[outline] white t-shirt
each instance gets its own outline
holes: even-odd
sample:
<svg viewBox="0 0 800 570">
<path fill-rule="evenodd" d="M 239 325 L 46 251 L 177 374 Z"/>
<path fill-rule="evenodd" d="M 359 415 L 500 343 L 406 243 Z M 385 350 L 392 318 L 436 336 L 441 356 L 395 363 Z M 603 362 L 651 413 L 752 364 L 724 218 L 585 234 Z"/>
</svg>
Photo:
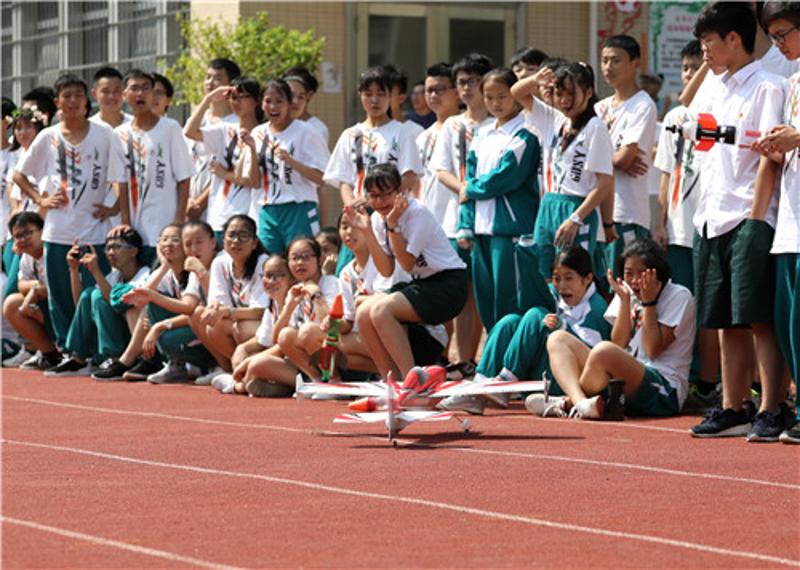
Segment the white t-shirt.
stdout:
<svg viewBox="0 0 800 570">
<path fill-rule="evenodd" d="M 669 244 L 693 248 L 694 226 L 692 221 L 701 191 L 699 161 L 695 160 L 699 153 L 695 151 L 693 142 L 682 138 L 678 134 L 668 131 L 667 127 L 679 125 L 692 120 L 689 110 L 683 105 L 671 109 L 664 118 L 664 125 L 660 137 L 654 165 L 659 170 L 670 175 L 667 198 L 668 212 L 666 223 Z M 677 156 L 679 143 L 681 147 L 680 157 Z"/>
<path fill-rule="evenodd" d="M 702 234 L 705 226 L 708 238 L 713 238 L 729 232 L 750 216 L 755 189 L 755 179 L 761 155 L 736 145 L 717 143 L 706 154 L 701 172 L 701 194 L 693 220 L 696 229 Z M 738 70 L 734 75 L 725 74 L 722 79 L 722 86 L 712 93 L 708 107 L 712 109 L 718 125 L 734 125 L 738 132 L 753 132 L 766 133 L 783 119 L 784 86 L 776 76 L 764 72 L 759 61 L 755 61 Z M 764 220 L 774 227 L 777 213 L 777 191 L 773 195 Z"/>
<path fill-rule="evenodd" d="M 98 112 L 89 117 L 89 122 L 90 121 L 96 124 L 103 125 L 107 126 L 113 130 L 113 129 L 117 128 L 102 119 L 100 113 Z M 132 122 L 133 116 L 127 113 L 122 112 L 123 119 L 121 123 L 116 126 L 121 126 L 126 125 Z"/>
<path fill-rule="evenodd" d="M 317 133 L 321 135 L 327 149 L 329 145 L 329 130 L 326 124 L 316 116 L 312 116 L 307 120 L 303 122 L 314 128 Z"/>
<path fill-rule="evenodd" d="M 128 202 L 132 226 L 142 235 L 144 245 L 155 246 L 161 230 L 175 219 L 178 203 L 178 182 L 189 179 L 194 173 L 194 168 L 180 125 L 172 119 L 163 117 L 147 132 L 132 128 L 132 124 L 120 126 L 115 131 L 114 144 L 109 169 L 109 179 L 113 182 L 128 183 Z"/>
<path fill-rule="evenodd" d="M 281 309 L 275 299 L 268 297 L 268 301 L 260 323 L 254 336 L 259 344 L 267 349 L 275 344 L 272 339 L 274 324 L 278 319 Z"/>
<path fill-rule="evenodd" d="M 3 148 L 0 152 L 0 223 L 3 223 L 0 227 L 0 233 L 3 243 L 8 239 L 9 235 L 7 225 L 11 215 L 10 205 L 8 198 L 9 178 L 13 174 L 13 169 L 11 162 L 12 151 Z"/>
<path fill-rule="evenodd" d="M 182 286 L 179 279 L 170 268 L 162 278 L 156 288 L 157 291 L 163 295 L 177 299 L 181 298 L 188 287 L 189 283 L 187 278 L 186 286 Z"/>
<path fill-rule="evenodd" d="M 789 60 L 784 56 L 776 45 L 772 44 L 769 49 L 760 60 L 762 67 L 766 72 L 778 75 L 784 78 L 789 78 L 800 71 L 800 59 L 794 60 Z"/>
<path fill-rule="evenodd" d="M 648 169 L 652 167 L 652 150 L 656 142 L 657 109 L 654 103 L 647 93 L 641 90 L 615 108 L 612 104 L 613 96 L 596 103 L 595 110 L 610 132 L 615 151 L 631 144 L 635 143 L 642 152 L 642 159 L 648 165 Z M 650 228 L 650 212 L 648 179 L 646 175 L 635 178 L 616 168 L 614 173 L 615 183 L 615 198 L 614 221 L 620 223 L 634 223 L 645 228 Z"/>
<path fill-rule="evenodd" d="M 134 276 L 133 278 L 126 282 L 122 279 L 120 271 L 115 269 L 105 276 L 107 283 L 112 287 L 121 283 L 127 283 L 131 285 L 135 288 L 140 287 L 145 285 L 150 275 L 151 268 L 145 265 L 140 268 Z"/>
<path fill-rule="evenodd" d="M 433 160 L 433 156 L 437 148 L 442 145 L 441 135 L 444 131 L 444 126 L 435 123 L 417 137 L 417 145 L 424 170 L 424 174 L 421 182 L 422 188 L 420 202 L 428 208 L 443 227 L 448 238 L 454 238 L 457 232 L 459 200 L 458 195 L 438 180 L 437 169 Z"/>
<path fill-rule="evenodd" d="M 111 179 L 110 154 L 114 136 L 110 128 L 90 122 L 89 132 L 78 146 L 73 145 L 63 138 L 59 124 L 41 130 L 17 166 L 17 170 L 26 176 L 40 181 L 39 190 L 41 194 L 53 195 L 63 191 L 67 199 L 66 205 L 56 209 L 50 209 L 47 213 L 43 236 L 43 241 L 64 245 L 71 245 L 75 239 L 82 244 L 103 244 L 109 227 L 108 221 L 97 220 L 93 216 L 95 203 L 105 203 L 112 191 L 109 183 Z"/>
<path fill-rule="evenodd" d="M 452 247 L 442 227 L 434 217 L 432 213 L 414 198 L 409 198 L 407 210 L 400 216 L 397 225 L 397 231 L 402 234 L 406 242 L 406 251 L 416 257 L 416 263 L 409 273 L 415 278 L 423 279 L 445 270 L 454 269 L 464 269 L 466 266 Z M 379 244 L 388 255 L 392 255 L 391 246 L 388 240 L 386 222 L 376 211 L 371 214 L 372 229 Z"/>
<path fill-rule="evenodd" d="M 368 169 L 377 164 L 389 162 L 395 164 L 399 173 L 413 172 L 420 176 L 424 173 L 416 146 L 414 134 L 411 129 L 404 126 L 409 123 L 402 123 L 392 120 L 376 128 L 370 128 L 366 124 L 360 123 L 344 131 L 339 138 L 331 155 L 324 173 L 324 182 L 338 189 L 341 184 L 348 184 L 353 188 L 356 199 L 364 198 L 363 179 Z"/>
<path fill-rule="evenodd" d="M 211 184 L 213 176 L 210 168 L 213 156 L 207 152 L 203 144 L 194 140 L 184 137 L 191 156 L 195 172 L 191 179 L 189 195 L 190 199 L 196 199 Z M 238 125 L 239 121 L 238 116 L 233 112 L 221 119 L 210 120 L 210 116 L 207 112 L 203 119 L 201 126 L 208 126 L 222 122 L 230 124 Z M 208 206 L 200 216 L 200 219 L 207 220 Z"/>
<path fill-rule="evenodd" d="M 545 192 L 559 193 L 584 198 L 597 187 L 597 174 L 613 175 L 613 167 L 612 160 L 614 151 L 608 130 L 598 117 L 591 118 L 565 150 L 562 151 L 563 132 L 570 124 L 569 119 L 558 110 L 537 100 L 530 111 L 524 113 L 529 129 L 536 129 L 540 134 L 540 140 L 543 150 Z"/>
<path fill-rule="evenodd" d="M 447 119 L 438 134 L 437 141 L 429 164 L 425 167 L 435 173 L 439 171 L 448 171 L 458 178 L 463 183 L 465 179 L 466 169 L 466 161 L 471 143 L 479 129 L 494 122 L 494 118 L 488 115 L 483 122 L 475 123 L 468 121 L 465 113 Z M 443 185 L 440 189 L 447 191 L 447 207 L 441 220 L 447 236 L 451 238 L 456 237 L 457 233 L 459 204 L 459 195 Z M 445 201 L 445 195 L 440 191 L 439 196 L 440 201 Z"/>
<path fill-rule="evenodd" d="M 800 147 L 785 154 L 778 210 L 775 237 L 771 253 L 775 254 L 786 253 L 800 253 Z M 784 123 L 800 131 L 800 71 L 791 77 L 788 88 L 786 103 L 784 111 Z"/>
<path fill-rule="evenodd" d="M 257 260 L 254 272 L 249 279 L 238 278 L 234 276 L 233 261 L 229 254 L 223 252 L 212 261 L 210 269 L 208 303 L 216 301 L 223 305 L 235 308 L 245 307 L 250 308 L 257 308 L 266 307 L 268 300 L 268 296 L 263 287 L 262 279 L 264 262 L 268 258 L 267 254 L 261 254 Z"/>
<path fill-rule="evenodd" d="M 221 231 L 226 221 L 232 216 L 238 214 L 247 214 L 250 208 L 251 196 L 257 189 L 238 185 L 216 176 L 212 172 L 206 219 L 215 231 Z M 240 144 L 238 134 L 239 124 L 218 121 L 210 125 L 202 126 L 200 130 L 203 136 L 203 146 L 207 153 L 211 156 L 211 160 L 220 163 L 228 170 L 235 169 L 243 154 L 247 157 L 243 168 L 249 169 L 249 162 L 251 154 L 244 145 Z"/>
<path fill-rule="evenodd" d="M 295 309 L 290 318 L 289 323 L 292 328 L 298 328 L 302 325 L 308 322 L 315 322 L 320 323 L 326 315 L 318 315 L 315 310 L 314 303 L 307 298 L 304 298 Z M 336 295 L 340 293 L 339 279 L 333 275 L 323 275 L 317 284 L 329 307 L 333 304 Z"/>
<path fill-rule="evenodd" d="M 291 156 L 305 166 L 323 172 L 328 162 L 329 152 L 324 140 L 314 128 L 304 121 L 293 120 L 286 129 L 275 134 L 271 131 L 268 123 L 260 125 L 251 131 L 252 136 L 255 141 L 261 181 L 261 186 L 252 192 L 251 213 L 258 213 L 263 205 L 311 202 L 318 203 L 317 185 L 281 160 L 278 155 L 280 148 L 288 151 Z"/>
<path fill-rule="evenodd" d="M 26 194 L 23 199 L 22 191 L 18 186 L 13 183 L 13 173 L 16 169 L 16 166 L 26 151 L 20 148 L 15 151 L 10 151 L 9 156 L 7 178 L 4 182 L 3 202 L 3 206 L 7 208 L 10 204 L 5 197 L 8 188 L 11 188 L 11 192 L 7 195 L 11 198 L 18 201 L 22 201 L 22 211 L 37 211 L 37 207 L 33 201 Z M 29 182 L 36 188 L 38 188 L 38 182 L 32 177 L 28 177 Z"/>
<path fill-rule="evenodd" d="M 43 254 L 38 260 L 29 254 L 25 253 L 21 255 L 20 259 L 18 275 L 18 281 L 37 281 L 41 283 L 46 283 L 46 273 Z"/>
<path fill-rule="evenodd" d="M 636 298 L 632 299 L 632 320 L 634 324 L 633 336 L 626 350 L 643 364 L 658 371 L 677 392 L 679 405 L 682 406 L 688 391 L 688 378 L 695 337 L 695 306 L 693 297 L 688 289 L 680 285 L 675 284 L 670 280 L 664 285 L 657 304 L 657 318 L 659 323 L 668 327 L 674 327 L 675 340 L 660 354 L 654 359 L 648 358 L 642 346 L 642 308 Z M 605 313 L 606 320 L 613 325 L 618 315 L 620 302 L 619 297 L 615 296 Z"/>
</svg>

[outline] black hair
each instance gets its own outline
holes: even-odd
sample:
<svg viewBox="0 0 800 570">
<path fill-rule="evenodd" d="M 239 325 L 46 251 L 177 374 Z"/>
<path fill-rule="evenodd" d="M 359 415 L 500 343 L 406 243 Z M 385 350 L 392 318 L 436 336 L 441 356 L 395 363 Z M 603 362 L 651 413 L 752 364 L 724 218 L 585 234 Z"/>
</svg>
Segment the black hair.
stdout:
<svg viewBox="0 0 800 570">
<path fill-rule="evenodd" d="M 269 90 L 278 90 L 290 104 L 293 98 L 291 89 L 287 81 L 281 78 L 274 78 L 269 80 L 268 80 L 261 92 L 261 101 Z"/>
<path fill-rule="evenodd" d="M 591 67 L 587 63 L 578 62 L 558 67 L 555 73 L 555 86 L 560 89 L 564 89 L 569 81 L 572 85 L 573 93 L 576 85 L 585 91 L 592 88 L 592 95 L 588 102 L 585 110 L 574 120 L 562 139 L 562 151 L 566 149 L 591 119 L 596 116 L 595 105 L 598 101 L 595 85 L 594 73 Z"/>
<path fill-rule="evenodd" d="M 395 87 L 398 87 L 400 95 L 408 92 L 408 76 L 405 71 L 392 64 L 385 64 L 383 67 L 388 75 L 389 79 L 389 91 Z"/>
<path fill-rule="evenodd" d="M 699 14 L 695 24 L 694 35 L 699 38 L 708 33 L 716 33 L 722 38 L 726 37 L 733 31 L 740 36 L 744 50 L 749 54 L 753 53 L 755 47 L 756 29 L 756 20 L 754 12 L 747 3 L 732 1 L 720 1 L 706 5 Z"/>
<path fill-rule="evenodd" d="M 12 232 L 14 227 L 21 226 L 33 225 L 37 227 L 37 229 L 42 230 L 44 225 L 44 220 L 38 213 L 30 211 L 21 211 L 12 216 L 8 223 L 9 232 Z"/>
<path fill-rule="evenodd" d="M 127 89 L 127 85 L 131 80 L 138 79 L 143 79 L 149 82 L 152 88 L 155 84 L 155 80 L 152 74 L 144 71 L 138 68 L 133 68 L 126 73 L 123 79 L 123 84 Z"/>
<path fill-rule="evenodd" d="M 155 72 L 153 72 L 152 75 L 155 83 L 160 83 L 164 87 L 167 97 L 172 98 L 174 95 L 174 87 L 170 80 L 165 76 Z"/>
<path fill-rule="evenodd" d="M 586 249 L 578 245 L 571 245 L 559 251 L 554 260 L 552 268 L 554 269 L 559 266 L 565 266 L 579 274 L 582 278 L 593 274 L 592 265 L 592 258 Z"/>
<path fill-rule="evenodd" d="M 17 107 L 15 103 L 9 98 L 5 96 L 2 96 L 2 118 L 10 116 Z"/>
<path fill-rule="evenodd" d="M 321 247 L 314 238 L 306 235 L 300 235 L 292 239 L 287 248 L 287 258 L 289 253 L 296 243 L 304 242 L 308 244 L 318 261 L 318 264 L 321 268 L 321 258 L 322 254 Z"/>
<path fill-rule="evenodd" d="M 291 80 L 301 83 L 307 92 L 316 92 L 320 86 L 315 76 L 304 66 L 296 66 L 291 68 L 284 73 L 283 78 L 288 81 Z"/>
<path fill-rule="evenodd" d="M 101 79 L 106 78 L 123 80 L 123 76 L 121 72 L 117 69 L 113 67 L 109 66 L 103 66 L 94 74 L 93 79 L 95 83 Z"/>
<path fill-rule="evenodd" d="M 188 285 L 189 272 L 182 268 L 181 269 L 180 275 L 176 276 L 181 289 L 182 291 Z M 159 239 L 164 232 L 164 231 L 170 228 L 178 229 L 179 236 L 182 234 L 183 224 L 172 223 L 165 226 L 160 230 L 159 235 Z M 154 269 L 160 265 L 160 261 L 157 261 L 153 268 Z M 183 245 L 181 241 L 180 246 L 183 251 Z"/>
<path fill-rule="evenodd" d="M 255 110 L 256 119 L 259 124 L 263 122 L 264 118 L 264 113 L 261 104 L 261 88 L 257 80 L 250 77 L 240 76 L 231 82 L 231 86 L 235 88 L 238 93 L 242 93 L 251 96 L 256 103 Z"/>
<path fill-rule="evenodd" d="M 444 62 L 440 62 L 429 66 L 426 70 L 426 77 L 445 77 L 450 80 L 451 87 L 455 85 L 455 82 L 453 78 L 452 67 L 448 63 Z M 424 85 L 424 82 L 421 83 Z"/>
<path fill-rule="evenodd" d="M 217 249 L 217 243 L 216 236 L 213 229 L 210 224 L 205 221 L 198 219 L 186 221 L 182 226 L 182 233 L 185 229 L 196 227 L 201 228 L 204 233 L 212 240 L 214 244 L 215 250 Z"/>
<path fill-rule="evenodd" d="M 770 0 L 763 2 L 757 2 L 757 8 L 759 19 L 763 29 L 767 31 L 770 24 L 780 19 L 786 20 L 790 22 L 796 27 L 800 27 L 800 2 L 794 1 L 795 2 L 783 1 Z"/>
<path fill-rule="evenodd" d="M 106 244 L 113 241 L 122 241 L 131 246 L 137 248 L 136 260 L 140 266 L 144 265 L 143 257 L 143 241 L 141 235 L 134 229 L 128 226 L 118 226 L 112 229 L 116 231 L 116 235 L 112 238 L 106 238 L 105 243 Z"/>
<path fill-rule="evenodd" d="M 362 72 L 358 81 L 357 91 L 360 93 L 368 90 L 371 85 L 375 84 L 381 89 L 387 92 L 391 91 L 392 84 L 389 73 L 385 67 L 379 66 L 371 67 Z"/>
<path fill-rule="evenodd" d="M 18 122 L 22 120 L 27 120 L 31 122 L 35 128 L 37 134 L 47 126 L 47 124 L 40 121 L 36 120 L 36 116 L 32 110 L 28 109 L 20 109 L 16 114 L 12 122 L 10 130 L 11 130 L 11 140 L 10 151 L 17 151 L 21 146 L 21 144 L 14 133 L 15 128 Z"/>
<path fill-rule="evenodd" d="M 665 249 L 655 241 L 649 238 L 642 238 L 631 242 L 624 249 L 622 253 L 615 262 L 615 275 L 620 276 L 623 274 L 625 261 L 629 258 L 634 257 L 640 257 L 647 269 L 655 269 L 658 280 L 664 285 L 671 278 L 671 269 L 667 258 Z"/>
<path fill-rule="evenodd" d="M 509 88 L 516 83 L 518 79 L 511 69 L 505 68 L 495 68 L 484 75 L 480 84 L 480 89 L 483 93 L 484 85 L 491 80 L 498 81 L 504 84 Z"/>
<path fill-rule="evenodd" d="M 690 41 L 682 48 L 681 53 L 681 59 L 688 58 L 702 58 L 702 49 L 700 41 L 696 39 Z"/>
<path fill-rule="evenodd" d="M 82 90 L 87 100 L 85 116 L 87 119 L 91 111 L 91 105 L 89 101 L 89 91 L 88 86 L 85 81 L 75 74 L 67 73 L 58 77 L 54 85 L 54 90 L 57 98 L 61 91 L 70 87 L 80 87 Z M 54 115 L 50 115 L 51 122 Z"/>
<path fill-rule="evenodd" d="M 398 189 L 401 184 L 401 177 L 395 165 L 391 163 L 381 163 L 373 166 L 368 170 L 364 180 L 363 186 L 366 192 L 375 187 L 381 191 L 392 191 Z"/>
<path fill-rule="evenodd" d="M 339 223 L 342 218 L 341 213 L 337 222 L 337 227 L 328 226 L 321 228 L 315 237 L 316 238 L 322 237 L 332 243 L 336 245 L 338 250 L 341 246 L 341 240 L 339 235 L 338 230 Z"/>
<path fill-rule="evenodd" d="M 546 67 L 550 69 L 555 72 L 561 65 L 567 65 L 571 62 L 563 58 L 557 57 L 549 57 L 541 62 L 540 67 Z"/>
<path fill-rule="evenodd" d="M 266 264 L 270 262 L 275 260 L 279 260 L 282 264 L 288 275 L 291 277 L 291 274 L 289 266 L 287 257 L 282 254 L 274 253 L 268 256 L 264 261 L 262 265 L 262 270 L 266 265 Z"/>
<path fill-rule="evenodd" d="M 515 65 L 522 64 L 531 65 L 539 67 L 549 57 L 543 51 L 530 47 L 524 47 L 513 53 L 509 62 L 509 67 L 513 68 Z"/>
<path fill-rule="evenodd" d="M 218 58 L 213 60 L 208 64 L 208 68 L 225 71 L 228 78 L 229 83 L 240 76 L 241 72 L 240 68 L 236 63 L 229 59 L 223 58 Z"/>
<path fill-rule="evenodd" d="M 34 102 L 39 110 L 45 114 L 48 118 L 47 125 L 51 124 L 57 112 L 57 108 L 55 102 L 56 93 L 53 88 L 46 86 L 36 86 L 22 97 L 22 103 L 29 102 Z M 88 99 L 88 87 L 86 91 Z"/>
<path fill-rule="evenodd" d="M 452 75 L 454 82 L 458 73 L 466 73 L 466 74 L 483 76 L 495 67 L 494 63 L 488 56 L 474 52 L 467 55 L 453 64 L 452 69 Z"/>
<path fill-rule="evenodd" d="M 252 234 L 254 240 L 256 245 L 245 263 L 244 279 L 248 279 L 252 277 L 256 269 L 258 259 L 265 251 L 263 246 L 257 235 L 257 227 L 255 222 L 249 216 L 242 214 L 235 214 L 228 219 L 223 226 L 223 237 L 231 223 L 238 221 L 245 225 L 248 232 Z"/>
<path fill-rule="evenodd" d="M 628 35 L 623 35 L 610 36 L 603 44 L 602 48 L 615 48 L 624 50 L 629 56 L 631 60 L 641 59 L 641 49 L 639 44 L 636 39 Z"/>
</svg>

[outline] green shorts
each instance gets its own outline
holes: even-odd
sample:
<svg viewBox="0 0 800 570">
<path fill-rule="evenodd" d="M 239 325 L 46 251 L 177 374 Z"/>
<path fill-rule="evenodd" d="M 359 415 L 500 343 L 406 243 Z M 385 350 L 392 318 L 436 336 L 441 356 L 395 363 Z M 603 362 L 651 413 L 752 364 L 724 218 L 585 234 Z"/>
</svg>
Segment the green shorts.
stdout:
<svg viewBox="0 0 800 570">
<path fill-rule="evenodd" d="M 662 417 L 678 415 L 680 406 L 676 389 L 655 369 L 645 366 L 645 374 L 639 389 L 634 396 L 625 403 L 625 414 L 633 416 L 658 416 Z"/>
<path fill-rule="evenodd" d="M 693 252 L 692 248 L 675 245 L 669 245 L 667 249 L 667 257 L 670 267 L 672 281 L 687 288 L 693 292 L 694 288 Z"/>
<path fill-rule="evenodd" d="M 269 254 L 285 254 L 291 241 L 296 238 L 302 236 L 313 238 L 319 233 L 320 227 L 317 205 L 314 201 L 298 203 L 291 203 L 263 206 L 259 215 L 258 226 L 258 237 Z"/>
<path fill-rule="evenodd" d="M 695 236 L 694 259 L 696 304 L 699 328 L 728 328 L 774 321 L 775 272 L 774 259 L 770 252 L 775 230 L 765 221 L 747 219 L 729 232 L 714 238 Z"/>
<path fill-rule="evenodd" d="M 650 231 L 646 228 L 634 223 L 615 223 L 616 231 L 618 236 L 616 240 L 606 246 L 606 262 L 608 267 L 614 272 L 616 277 L 621 277 L 621 275 L 616 275 L 616 262 L 623 252 L 627 245 L 636 240 L 650 237 Z"/>
<path fill-rule="evenodd" d="M 554 245 L 557 230 L 580 206 L 585 201 L 583 197 L 573 196 L 562 194 L 546 193 L 540 205 L 536 220 L 534 235 L 534 241 L 539 250 L 539 270 L 542 275 L 547 276 L 551 275 L 554 261 L 558 251 Z M 583 222 L 578 231 L 574 243 L 586 249 L 592 255 L 597 242 L 598 218 L 596 211 L 592 211 Z"/>
<path fill-rule="evenodd" d="M 453 269 L 442 271 L 424 279 L 415 279 L 411 281 L 395 284 L 389 292 L 400 292 L 406 297 L 420 318 L 422 323 L 429 324 L 442 324 L 455 318 L 462 310 L 467 301 L 468 289 L 468 275 L 466 269 Z"/>
</svg>

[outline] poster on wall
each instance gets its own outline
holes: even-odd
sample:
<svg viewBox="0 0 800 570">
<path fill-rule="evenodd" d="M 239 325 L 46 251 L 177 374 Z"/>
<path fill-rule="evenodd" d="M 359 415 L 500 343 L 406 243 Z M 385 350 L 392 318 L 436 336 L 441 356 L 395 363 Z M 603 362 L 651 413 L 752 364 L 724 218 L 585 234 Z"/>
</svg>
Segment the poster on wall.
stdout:
<svg viewBox="0 0 800 570">
<path fill-rule="evenodd" d="M 650 70 L 663 74 L 664 82 L 661 92 L 663 94 L 680 92 L 682 88 L 681 79 L 681 51 L 685 44 L 694 39 L 693 31 L 697 16 L 706 3 L 701 1 L 697 2 L 660 1 L 649 3 L 649 64 Z"/>
</svg>

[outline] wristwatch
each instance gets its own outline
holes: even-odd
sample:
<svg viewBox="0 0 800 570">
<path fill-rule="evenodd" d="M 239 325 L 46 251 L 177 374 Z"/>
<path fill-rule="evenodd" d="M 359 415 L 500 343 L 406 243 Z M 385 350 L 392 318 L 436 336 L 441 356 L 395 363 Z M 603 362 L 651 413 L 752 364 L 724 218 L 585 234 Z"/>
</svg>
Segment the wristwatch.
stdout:
<svg viewBox="0 0 800 570">
<path fill-rule="evenodd" d="M 579 226 L 582 225 L 582 220 L 578 214 L 576 213 L 578 212 L 573 212 L 569 217 L 568 219 L 573 223 Z"/>
</svg>

